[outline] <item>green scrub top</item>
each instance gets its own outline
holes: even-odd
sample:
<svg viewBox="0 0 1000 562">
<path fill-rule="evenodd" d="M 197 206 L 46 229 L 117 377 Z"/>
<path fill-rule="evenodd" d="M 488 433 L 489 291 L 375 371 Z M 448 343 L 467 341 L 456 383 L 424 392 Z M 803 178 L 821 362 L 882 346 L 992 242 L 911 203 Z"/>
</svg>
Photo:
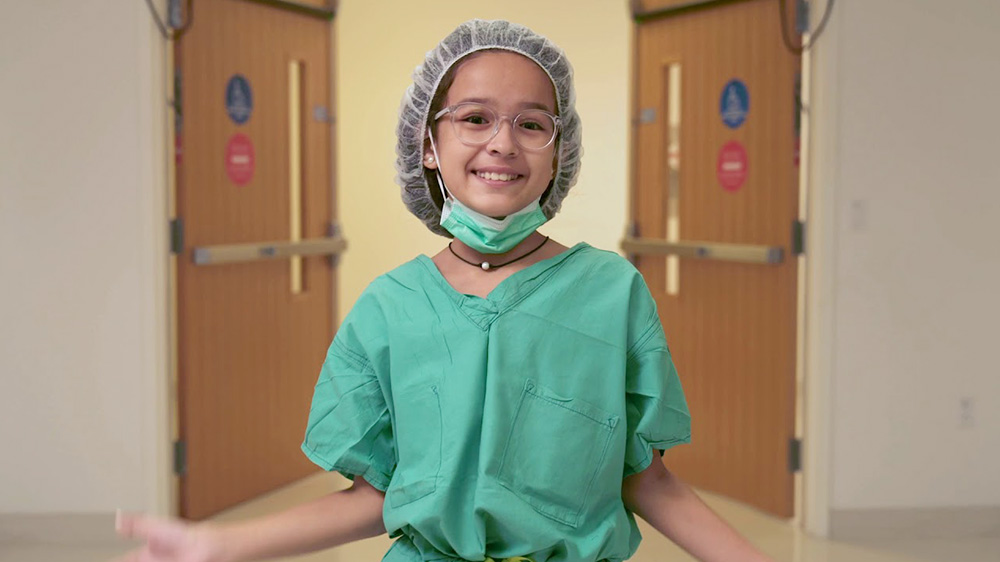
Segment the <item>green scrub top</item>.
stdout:
<svg viewBox="0 0 1000 562">
<path fill-rule="evenodd" d="M 449 285 L 429 257 L 423 255 L 376 279 L 359 298 L 333 340 L 315 390 L 303 450 L 321 468 L 364 479 L 386 494 L 383 517 L 390 536 L 399 537 L 385 557 L 384 562 L 499 559 L 524 555 L 538 562 L 624 561 L 634 553 L 641 538 L 633 516 L 625 509 L 621 496 L 622 478 L 647 468 L 657 451 L 690 441 L 690 416 L 653 300 L 640 274 L 622 257 L 583 244 L 512 274 L 485 298 L 461 294 Z"/>
</svg>

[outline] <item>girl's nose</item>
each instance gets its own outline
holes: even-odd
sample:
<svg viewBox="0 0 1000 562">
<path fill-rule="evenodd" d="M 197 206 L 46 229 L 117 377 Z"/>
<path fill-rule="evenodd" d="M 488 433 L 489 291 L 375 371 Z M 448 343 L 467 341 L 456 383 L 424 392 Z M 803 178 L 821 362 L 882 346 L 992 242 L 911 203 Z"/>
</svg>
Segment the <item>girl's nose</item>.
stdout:
<svg viewBox="0 0 1000 562">
<path fill-rule="evenodd" d="M 514 138 L 513 128 L 510 120 L 506 118 L 502 118 L 498 124 L 499 128 L 497 132 L 487 144 L 487 148 L 490 153 L 503 156 L 512 156 L 518 154 L 519 148 Z"/>
</svg>

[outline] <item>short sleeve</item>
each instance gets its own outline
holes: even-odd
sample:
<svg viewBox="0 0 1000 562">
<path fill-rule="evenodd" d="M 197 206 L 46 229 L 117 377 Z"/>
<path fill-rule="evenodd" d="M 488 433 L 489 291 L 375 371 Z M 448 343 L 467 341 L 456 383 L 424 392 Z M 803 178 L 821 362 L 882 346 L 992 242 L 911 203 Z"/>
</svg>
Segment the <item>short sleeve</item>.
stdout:
<svg viewBox="0 0 1000 562">
<path fill-rule="evenodd" d="M 638 338 L 628 353 L 626 371 L 626 390 L 627 438 L 624 475 L 628 476 L 642 471 L 652 463 L 654 449 L 662 451 L 677 445 L 690 442 L 691 428 L 689 411 L 679 378 L 671 357 L 660 321 L 654 310 L 647 327 Z"/>
<path fill-rule="evenodd" d="M 381 387 L 370 362 L 362 353 L 350 348 L 342 331 L 331 345 L 316 385 L 302 449 L 309 459 L 326 470 L 339 472 L 351 480 L 360 475 L 374 487 L 382 491 L 387 489 L 396 463 L 391 419 Z"/>
</svg>

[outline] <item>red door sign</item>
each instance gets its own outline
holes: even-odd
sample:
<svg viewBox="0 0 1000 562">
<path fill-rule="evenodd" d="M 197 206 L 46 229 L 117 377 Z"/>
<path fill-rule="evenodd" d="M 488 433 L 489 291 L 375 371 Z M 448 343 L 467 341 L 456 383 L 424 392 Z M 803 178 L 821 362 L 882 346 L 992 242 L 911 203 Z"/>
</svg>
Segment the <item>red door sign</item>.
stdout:
<svg viewBox="0 0 1000 562">
<path fill-rule="evenodd" d="M 254 148 L 250 139 L 244 133 L 237 133 L 231 136 L 226 146 L 225 157 L 226 169 L 229 179 L 238 185 L 243 186 L 250 182 L 254 174 L 255 164 Z"/>
<path fill-rule="evenodd" d="M 737 141 L 730 141 L 723 146 L 719 153 L 717 164 L 717 176 L 720 184 L 725 190 L 733 192 L 737 191 L 744 185 L 747 175 L 747 154 L 745 149 L 742 144 Z"/>
</svg>

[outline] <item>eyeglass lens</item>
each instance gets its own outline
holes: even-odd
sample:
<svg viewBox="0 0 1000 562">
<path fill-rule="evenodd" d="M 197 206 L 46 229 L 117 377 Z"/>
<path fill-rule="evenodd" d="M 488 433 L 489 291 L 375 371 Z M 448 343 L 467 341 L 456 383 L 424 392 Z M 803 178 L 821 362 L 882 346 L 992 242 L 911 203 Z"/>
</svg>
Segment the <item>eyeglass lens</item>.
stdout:
<svg viewBox="0 0 1000 562">
<path fill-rule="evenodd" d="M 451 113 L 451 119 L 456 134 L 461 142 L 468 144 L 484 144 L 493 138 L 499 129 L 498 116 L 491 108 L 480 104 L 458 104 Z M 540 149 L 549 145 L 556 135 L 556 123 L 551 115 L 542 110 L 530 109 L 519 113 L 510 121 L 514 138 L 518 145 L 526 149 Z"/>
</svg>

